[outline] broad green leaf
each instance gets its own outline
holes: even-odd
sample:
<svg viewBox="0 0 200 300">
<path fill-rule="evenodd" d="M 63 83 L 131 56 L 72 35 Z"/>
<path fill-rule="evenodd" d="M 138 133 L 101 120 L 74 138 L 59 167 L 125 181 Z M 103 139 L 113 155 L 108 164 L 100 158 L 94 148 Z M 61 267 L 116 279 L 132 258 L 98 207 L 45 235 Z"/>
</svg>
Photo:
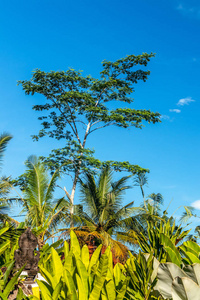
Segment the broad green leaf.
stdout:
<svg viewBox="0 0 200 300">
<path fill-rule="evenodd" d="M 19 277 L 21 273 L 24 268 L 24 265 L 11 279 L 6 286 L 3 293 L 7 298 L 8 296 L 13 289 L 18 280 Z"/>
<path fill-rule="evenodd" d="M 7 283 L 10 273 L 12 270 L 14 266 L 15 262 L 16 261 L 14 261 L 10 263 L 3 277 L 4 285 L 4 287 Z"/>
<path fill-rule="evenodd" d="M 65 260 L 68 255 L 69 253 L 69 245 L 65 240 L 64 243 L 64 252 Z"/>
<path fill-rule="evenodd" d="M 56 281 L 55 281 L 53 276 L 44 268 L 40 266 L 40 270 L 42 271 L 42 274 L 47 281 L 52 287 L 54 290 L 56 286 Z"/>
<path fill-rule="evenodd" d="M 100 253 L 101 253 L 102 245 L 103 244 L 99 245 L 92 255 L 92 257 L 91 257 L 88 271 L 89 275 L 91 271 L 91 270 L 94 264 L 95 265 L 99 259 Z"/>
<path fill-rule="evenodd" d="M 99 299 L 100 293 L 103 286 L 104 282 L 105 281 L 108 269 L 108 259 L 107 255 L 103 254 L 100 259 L 99 266 L 95 277 L 92 291 L 90 295 L 89 300 L 94 300 Z"/>
<path fill-rule="evenodd" d="M 114 266 L 114 277 L 116 288 L 118 286 L 122 279 L 121 278 L 122 273 L 118 263 Z"/>
<path fill-rule="evenodd" d="M 71 248 L 70 249 L 74 252 L 72 253 L 77 253 L 79 256 L 81 253 L 79 242 L 76 235 L 73 230 L 70 231 L 70 235 L 71 241 L 70 239 L 71 244 Z"/>
<path fill-rule="evenodd" d="M 73 274 L 76 266 L 75 265 L 74 260 L 75 262 L 75 258 L 73 253 L 70 249 L 69 255 L 65 258 L 64 268 L 68 270 L 73 277 Z"/>
<path fill-rule="evenodd" d="M 52 296 L 50 292 L 50 290 L 45 283 L 39 280 L 36 280 L 39 286 L 41 292 L 42 298 L 44 300 L 52 300 Z"/>
<path fill-rule="evenodd" d="M 168 237 L 164 234 L 161 233 L 161 240 L 164 247 L 171 261 L 172 262 L 179 266 L 180 268 L 181 264 L 181 256 L 178 250 Z"/>
<path fill-rule="evenodd" d="M 108 280 L 110 281 L 105 282 L 105 287 L 106 291 L 107 299 L 112 300 L 116 300 L 115 284 L 114 283 L 113 279 Z"/>
<path fill-rule="evenodd" d="M 196 263 L 200 263 L 200 261 L 198 257 L 194 254 L 190 252 L 186 251 L 188 252 L 184 252 L 184 254 L 186 257 L 190 262 L 190 264 Z"/>
<path fill-rule="evenodd" d="M 53 277 L 56 283 L 57 284 L 58 284 L 63 273 L 64 269 L 63 265 L 62 264 L 61 260 L 57 252 L 54 248 L 51 248 L 52 257 L 53 267 L 53 271 L 54 275 Z"/>
<path fill-rule="evenodd" d="M 76 264 L 78 272 L 79 275 L 82 282 L 83 286 L 85 290 L 86 295 L 88 296 L 88 274 L 86 269 L 85 266 L 81 260 L 76 258 Z"/>
<path fill-rule="evenodd" d="M 86 270 L 88 270 L 89 262 L 89 250 L 87 245 L 84 245 L 81 250 L 81 259 L 84 264 L 86 268 Z"/>
<path fill-rule="evenodd" d="M 6 296 L 4 296 L 4 294 L 0 292 L 0 294 L 1 300 L 8 300 L 8 297 Z"/>
<path fill-rule="evenodd" d="M 59 299 L 59 295 L 61 294 L 62 284 L 61 280 L 57 285 L 53 292 L 52 296 L 52 300 L 56 300 Z"/>
<path fill-rule="evenodd" d="M 186 246 L 184 247 L 188 248 L 188 250 L 190 249 L 196 253 L 197 257 L 199 256 L 200 252 L 200 246 L 196 243 L 193 241 L 187 241 L 183 243 L 183 246 Z M 182 247 L 182 246 L 180 247 L 181 249 Z"/>
<path fill-rule="evenodd" d="M 87 300 L 88 298 L 85 290 L 84 285 L 81 279 L 78 274 L 76 274 L 76 278 L 78 289 L 78 299 L 81 300 Z"/>
<path fill-rule="evenodd" d="M 117 290 L 117 295 L 116 300 L 123 300 L 127 289 L 127 286 L 128 280 L 124 280 L 124 281 L 120 289 L 121 290 Z"/>
<path fill-rule="evenodd" d="M 72 277 L 69 271 L 67 270 L 65 270 L 63 275 L 64 281 L 67 287 L 68 291 L 67 295 L 68 293 L 68 295 L 72 295 L 71 298 L 73 300 L 78 300 L 78 298 L 76 292 L 76 288 Z"/>
</svg>

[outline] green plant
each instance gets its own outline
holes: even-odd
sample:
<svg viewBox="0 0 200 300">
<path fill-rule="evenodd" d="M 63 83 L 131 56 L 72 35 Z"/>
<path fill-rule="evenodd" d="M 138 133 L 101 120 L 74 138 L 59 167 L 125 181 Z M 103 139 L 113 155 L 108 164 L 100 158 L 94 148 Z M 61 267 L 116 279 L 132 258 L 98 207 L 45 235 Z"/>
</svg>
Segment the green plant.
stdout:
<svg viewBox="0 0 200 300">
<path fill-rule="evenodd" d="M 126 231 L 127 224 L 133 221 L 132 220 L 131 216 L 134 212 L 133 202 L 123 206 L 123 196 L 125 191 L 131 187 L 127 184 L 130 176 L 123 177 L 114 183 L 113 178 L 113 170 L 109 167 L 105 167 L 100 173 L 97 179 L 90 173 L 86 173 L 84 180 L 81 180 L 80 193 L 80 200 L 83 206 L 82 208 L 74 212 L 74 218 L 79 218 L 80 226 L 73 228 L 79 239 L 86 243 L 96 243 L 96 245 L 103 243 L 105 247 L 111 246 L 113 253 L 119 260 L 123 260 L 127 255 L 127 247 L 118 241 L 116 240 L 120 230 Z M 62 228 L 62 231 L 69 233 L 69 228 L 67 230 Z"/>
<path fill-rule="evenodd" d="M 13 261 L 7 268 L 4 274 L 3 274 L 1 270 L 0 277 L 0 296 L 2 300 L 7 300 L 8 298 L 8 297 L 18 283 L 19 278 L 21 273 L 24 268 L 24 266 L 13 275 L 11 277 L 11 272 L 13 272 L 14 264 L 15 262 Z M 18 296 L 17 300 L 18 299 L 25 299 L 24 296 L 25 296 L 22 291 L 23 290 L 19 289 Z M 10 277 L 12 278 L 9 278 Z"/>
<path fill-rule="evenodd" d="M 138 238 L 138 243 L 140 247 L 144 253 L 152 253 L 160 262 L 164 262 L 169 261 L 181 266 L 182 260 L 179 250 L 177 247 L 183 240 L 188 234 L 190 230 L 184 231 L 181 226 L 176 226 L 174 221 L 171 218 L 167 220 L 160 218 L 155 222 L 151 221 L 146 223 L 148 224 L 147 237 L 140 233 L 137 238 Z"/>
<path fill-rule="evenodd" d="M 155 292 L 154 288 L 156 284 L 157 280 L 157 272 L 159 265 L 159 261 L 153 257 L 152 253 L 150 254 L 145 254 L 140 252 L 137 256 L 138 257 L 135 257 L 131 255 L 126 264 L 125 267 L 128 276 L 130 276 L 130 282 L 127 288 L 127 296 L 130 296 L 130 299 L 138 300 L 142 300 L 144 299 L 148 300 L 153 299 L 158 299 L 155 297 L 159 297 L 158 293 Z"/>
<path fill-rule="evenodd" d="M 56 187 L 56 183 L 59 177 L 59 170 L 55 171 L 51 178 L 49 179 L 48 173 L 43 163 L 34 156 L 30 156 L 26 162 L 26 166 L 27 168 L 24 174 L 20 176 L 20 180 L 19 181 L 23 195 L 19 196 L 19 200 L 22 204 L 23 208 L 21 212 L 26 214 L 25 221 L 25 226 L 31 227 L 38 237 L 39 245 L 40 249 L 44 244 L 45 240 L 52 236 L 58 225 L 63 220 L 64 220 L 68 212 L 68 202 L 64 198 L 64 197 L 56 201 L 53 201 L 53 194 Z"/>
<path fill-rule="evenodd" d="M 64 171 L 73 175 L 72 188 L 71 193 L 66 191 L 69 201 L 73 206 L 75 192 L 80 174 L 84 171 L 110 165 L 117 170 L 126 170 L 133 174 L 144 171 L 147 171 L 136 165 L 133 165 L 126 161 L 122 162 L 114 161 L 102 162 L 94 157 L 94 150 L 86 149 L 86 144 L 91 134 L 102 128 L 110 126 L 117 126 L 123 128 L 135 127 L 136 128 L 142 128 L 143 122 L 154 123 L 160 122 L 160 114 L 152 112 L 148 110 L 121 107 L 120 103 L 132 104 L 133 100 L 130 96 L 134 90 L 134 86 L 139 80 L 146 81 L 150 72 L 142 69 L 133 70 L 139 66 L 145 67 L 153 56 L 155 55 L 144 53 L 141 55 L 129 55 L 114 62 L 104 60 L 102 64 L 103 68 L 98 78 L 93 78 L 90 76 L 83 76 L 81 72 L 70 68 L 68 71 L 46 72 L 39 70 L 34 71 L 33 76 L 30 81 L 19 81 L 23 89 L 27 95 L 41 94 L 47 99 L 44 104 L 33 105 L 33 109 L 37 111 L 42 111 L 46 113 L 39 118 L 43 127 L 38 134 L 32 137 L 36 140 L 46 136 L 59 140 L 63 138 L 65 147 L 53 150 L 48 158 L 43 158 L 50 168 L 54 170 L 61 166 Z M 109 102 L 115 102 L 116 108 L 110 109 Z M 73 215 L 73 207 L 71 212 Z"/>
<path fill-rule="evenodd" d="M 172 298 L 175 300 L 185 299 L 190 300 L 195 300 L 199 299 L 200 287 L 200 264 L 196 264 L 184 266 L 182 269 L 175 264 L 171 263 L 160 263 L 157 274 L 158 281 L 155 289 L 157 289 L 165 299 Z"/>
</svg>

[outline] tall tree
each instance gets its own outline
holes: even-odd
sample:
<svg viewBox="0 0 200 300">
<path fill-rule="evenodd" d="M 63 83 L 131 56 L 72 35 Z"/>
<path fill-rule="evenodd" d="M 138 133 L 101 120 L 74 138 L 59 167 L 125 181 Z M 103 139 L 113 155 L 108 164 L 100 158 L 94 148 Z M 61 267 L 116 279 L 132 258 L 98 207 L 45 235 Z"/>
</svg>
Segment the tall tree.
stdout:
<svg viewBox="0 0 200 300">
<path fill-rule="evenodd" d="M 137 165 L 133 165 L 126 161 L 122 162 L 118 162 L 112 161 L 102 162 L 94 157 L 94 151 L 86 147 L 86 143 L 90 135 L 100 129 L 110 126 L 116 126 L 124 128 L 133 127 L 142 129 L 143 121 L 150 123 L 155 123 L 160 121 L 160 114 L 152 112 L 149 110 L 139 110 L 120 106 L 120 102 L 130 105 L 133 101 L 131 95 L 134 91 L 134 86 L 139 80 L 146 81 L 150 72 L 142 69 L 133 69 L 138 66 L 146 67 L 150 59 L 154 54 L 143 53 L 142 55 L 131 55 L 113 62 L 104 60 L 102 64 L 103 68 L 98 79 L 90 76 L 83 76 L 81 72 L 70 69 L 66 71 L 50 72 L 45 72 L 37 69 L 33 74 L 32 80 L 19 81 L 27 95 L 42 94 L 47 100 L 41 104 L 35 105 L 32 108 L 37 111 L 43 111 L 44 115 L 39 118 L 43 127 L 38 134 L 33 136 L 34 141 L 46 136 L 59 140 L 63 139 L 66 145 L 62 148 L 52 150 L 51 154 L 43 160 L 53 169 L 60 167 L 67 173 L 72 175 L 72 192 L 66 191 L 67 196 L 71 203 L 73 208 L 74 197 L 78 179 L 82 171 L 112 165 L 115 170 L 125 170 L 135 174 L 146 170 Z M 116 108 L 110 108 L 113 103 Z"/>
</svg>

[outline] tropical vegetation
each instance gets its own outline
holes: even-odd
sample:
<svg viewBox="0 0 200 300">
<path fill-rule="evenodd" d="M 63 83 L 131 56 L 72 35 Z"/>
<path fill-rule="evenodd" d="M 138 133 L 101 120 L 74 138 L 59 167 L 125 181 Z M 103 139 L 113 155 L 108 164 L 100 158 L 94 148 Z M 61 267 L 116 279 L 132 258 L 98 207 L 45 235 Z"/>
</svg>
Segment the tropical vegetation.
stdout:
<svg viewBox="0 0 200 300">
<path fill-rule="evenodd" d="M 6 176 L 0 178 L 0 299 L 6 299 L 61 300 L 65 299 L 78 300 L 159 300 L 163 299 L 174 300 L 198 300 L 200 292 L 200 248 L 198 244 L 199 232 L 198 225 L 195 232 L 182 224 L 195 215 L 191 207 L 185 207 L 185 212 L 179 221 L 168 215 L 168 209 L 163 208 L 164 197 L 159 193 L 145 194 L 145 187 L 148 182 L 147 174 L 149 170 L 125 161 L 101 161 L 94 157 L 94 149 L 85 147 L 89 136 L 100 129 L 110 126 L 142 128 L 143 122 L 154 123 L 160 122 L 160 114 L 143 109 L 124 108 L 123 103 L 129 105 L 134 101 L 130 96 L 134 90 L 134 86 L 139 80 L 146 81 L 150 73 L 144 69 L 154 54 L 144 53 L 140 56 L 130 55 L 114 62 L 103 61 L 103 69 L 98 79 L 87 76 L 83 76 L 81 72 L 70 69 L 65 72 L 44 72 L 36 69 L 31 80 L 19 81 L 27 95 L 42 94 L 46 101 L 34 106 L 33 110 L 45 112 L 39 118 L 43 127 L 32 139 L 37 140 L 46 136 L 62 141 L 61 148 L 53 149 L 48 157 L 30 156 L 25 163 L 25 171 L 16 179 Z M 18 242 L 21 235 L 27 228 L 31 228 L 32 232 L 37 236 L 40 259 L 38 264 L 40 279 L 35 279 L 35 286 L 30 291 L 24 283 L 24 279 L 27 275 L 22 272 L 25 266 L 18 270 L 15 264 L 15 252 L 19 247 Z M 0 137 L 0 168 L 5 150 L 12 136 L 4 132 Z M 136 205 L 129 190 L 136 187 L 141 190 L 141 205 Z M 23 222 L 16 221 L 9 212 L 13 205 L 19 205 L 21 212 L 18 216 L 23 217 Z M 72 178 L 71 188 L 57 182 L 67 175 Z M 128 203 L 124 203 L 124 195 L 128 190 L 130 195 Z M 116 171 L 124 172 L 115 180 Z M 115 105 L 112 110 L 110 104 L 114 101 Z M 58 198 L 57 187 L 62 195 Z M 75 203 L 75 191 L 78 195 Z"/>
</svg>

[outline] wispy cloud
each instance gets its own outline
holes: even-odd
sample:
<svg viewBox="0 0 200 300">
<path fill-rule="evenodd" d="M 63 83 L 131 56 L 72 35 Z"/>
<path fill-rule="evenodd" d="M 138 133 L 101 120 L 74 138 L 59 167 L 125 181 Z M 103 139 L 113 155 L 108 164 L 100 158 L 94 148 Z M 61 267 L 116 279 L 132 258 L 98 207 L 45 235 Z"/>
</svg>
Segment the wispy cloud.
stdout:
<svg viewBox="0 0 200 300">
<path fill-rule="evenodd" d="M 170 118 L 168 115 L 161 115 L 160 119 L 167 120 L 171 119 Z"/>
<path fill-rule="evenodd" d="M 190 205 L 196 209 L 200 210 L 200 200 L 197 200 Z"/>
<path fill-rule="evenodd" d="M 200 5 L 198 4 L 189 2 L 189 4 L 183 1 L 177 5 L 176 10 L 183 14 L 183 15 L 192 17 L 199 18 L 200 16 Z"/>
<path fill-rule="evenodd" d="M 179 109 L 169 109 L 170 112 L 181 113 L 181 110 Z"/>
<path fill-rule="evenodd" d="M 178 101 L 177 105 L 180 106 L 188 105 L 192 102 L 195 102 L 195 100 L 194 100 L 190 97 L 185 97 L 187 98 L 183 98 Z"/>
</svg>

